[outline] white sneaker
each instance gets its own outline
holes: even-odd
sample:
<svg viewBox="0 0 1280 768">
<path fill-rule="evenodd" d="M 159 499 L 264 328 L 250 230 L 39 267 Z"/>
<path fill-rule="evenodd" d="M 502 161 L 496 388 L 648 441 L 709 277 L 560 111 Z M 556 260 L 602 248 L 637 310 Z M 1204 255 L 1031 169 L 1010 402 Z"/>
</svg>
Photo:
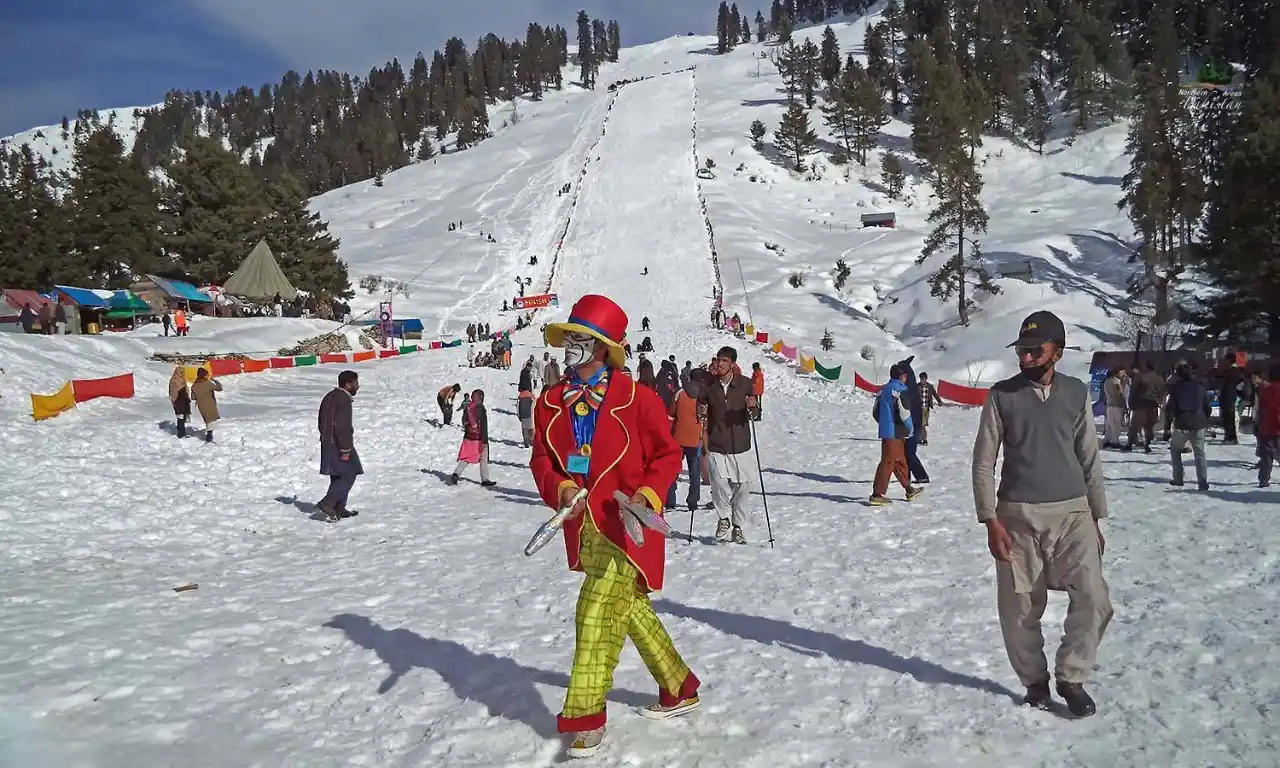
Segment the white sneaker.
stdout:
<svg viewBox="0 0 1280 768">
<path fill-rule="evenodd" d="M 594 755 L 601 746 L 605 729 L 603 727 L 591 730 L 575 733 L 573 740 L 567 750 L 567 755 L 571 758 L 585 758 Z"/>
<path fill-rule="evenodd" d="M 675 705 L 667 707 L 657 702 L 649 705 L 639 710 L 639 714 L 648 719 L 655 720 L 662 720 L 677 717 L 688 713 L 700 707 L 700 699 L 696 695 L 682 700 Z"/>
</svg>

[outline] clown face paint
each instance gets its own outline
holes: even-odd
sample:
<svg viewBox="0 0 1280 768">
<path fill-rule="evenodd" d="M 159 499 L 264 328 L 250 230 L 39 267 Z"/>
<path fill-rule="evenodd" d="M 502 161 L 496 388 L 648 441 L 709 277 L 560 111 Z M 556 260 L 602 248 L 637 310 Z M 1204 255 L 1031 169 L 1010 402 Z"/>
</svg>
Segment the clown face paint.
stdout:
<svg viewBox="0 0 1280 768">
<path fill-rule="evenodd" d="M 577 332 L 565 332 L 564 337 L 565 362 L 566 368 L 574 368 L 591 360 L 593 355 L 596 339 L 589 334 Z"/>
</svg>

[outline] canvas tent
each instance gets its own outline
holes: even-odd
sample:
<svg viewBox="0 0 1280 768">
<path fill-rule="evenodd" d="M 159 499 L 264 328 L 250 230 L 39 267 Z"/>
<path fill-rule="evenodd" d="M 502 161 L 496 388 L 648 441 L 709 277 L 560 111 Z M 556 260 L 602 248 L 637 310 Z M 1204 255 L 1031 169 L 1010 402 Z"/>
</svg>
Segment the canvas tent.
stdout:
<svg viewBox="0 0 1280 768">
<path fill-rule="evenodd" d="M 284 300 L 292 300 L 299 294 L 286 277 L 274 257 L 264 239 L 257 244 L 234 274 L 222 286 L 223 293 L 255 299 L 273 299 L 278 293 Z"/>
</svg>

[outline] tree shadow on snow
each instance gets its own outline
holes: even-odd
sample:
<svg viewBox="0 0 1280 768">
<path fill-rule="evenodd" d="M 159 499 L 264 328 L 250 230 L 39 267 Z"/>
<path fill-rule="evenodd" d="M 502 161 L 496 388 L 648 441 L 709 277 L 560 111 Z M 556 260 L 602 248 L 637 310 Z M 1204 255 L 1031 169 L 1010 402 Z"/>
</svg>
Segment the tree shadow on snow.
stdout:
<svg viewBox="0 0 1280 768">
<path fill-rule="evenodd" d="M 805 628 L 780 620 L 688 606 L 660 598 L 652 603 L 657 612 L 701 622 L 722 632 L 765 645 L 778 645 L 808 656 L 826 656 L 833 659 L 878 667 L 891 672 L 908 675 L 924 684 L 964 687 L 1020 701 L 1021 697 L 1009 689 L 993 681 L 956 672 L 924 659 L 903 657 L 889 650 L 865 642 Z"/>
<path fill-rule="evenodd" d="M 1114 186 L 1119 187 L 1122 183 L 1122 178 L 1117 176 L 1097 176 L 1067 172 L 1064 171 L 1059 174 L 1064 177 L 1101 186 Z"/>
<path fill-rule="evenodd" d="M 515 417 L 519 415 L 514 411 L 509 409 L 503 408 L 494 408 L 495 412 L 499 414 Z"/>
<path fill-rule="evenodd" d="M 487 653 L 477 653 L 456 642 L 422 636 L 408 629 L 386 629 L 366 616 L 342 613 L 325 622 L 324 627 L 341 630 L 352 643 L 376 653 L 389 670 L 377 688 L 379 694 L 386 694 L 408 673 L 415 669 L 432 670 L 448 685 L 458 699 L 474 701 L 485 706 L 489 715 L 526 725 L 545 740 L 557 739 L 556 720 L 536 686 L 541 684 L 566 690 L 569 682 L 568 675 L 525 666 L 511 659 Z M 607 697 L 612 702 L 638 708 L 651 703 L 655 697 L 616 688 Z"/>
<path fill-rule="evenodd" d="M 867 498 L 857 498 L 839 494 L 832 494 L 820 492 L 786 492 L 770 491 L 769 496 L 807 498 L 813 498 L 836 503 L 857 503 L 861 504 L 866 503 Z M 871 481 L 864 481 L 863 484 L 872 485 Z"/>
<path fill-rule="evenodd" d="M 870 314 L 845 302 L 825 294 L 819 293 L 815 291 L 810 293 L 823 306 L 840 312 L 853 320 L 867 322 L 879 327 L 879 325 Z"/>
</svg>

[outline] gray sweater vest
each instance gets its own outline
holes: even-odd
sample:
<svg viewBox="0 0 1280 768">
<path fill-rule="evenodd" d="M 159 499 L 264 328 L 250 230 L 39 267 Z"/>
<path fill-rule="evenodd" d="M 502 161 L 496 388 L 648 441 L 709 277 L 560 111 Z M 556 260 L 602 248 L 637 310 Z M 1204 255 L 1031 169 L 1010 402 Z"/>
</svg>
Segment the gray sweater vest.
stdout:
<svg viewBox="0 0 1280 768">
<path fill-rule="evenodd" d="M 1075 449 L 1077 432 L 1088 400 L 1088 388 L 1084 381 L 1057 373 L 1046 400 L 1042 400 L 1035 384 L 1021 375 L 997 383 L 991 390 L 1002 424 L 1003 463 L 997 498 L 1020 503 L 1054 503 L 1087 496 L 1088 491 L 1083 469 Z"/>
</svg>

